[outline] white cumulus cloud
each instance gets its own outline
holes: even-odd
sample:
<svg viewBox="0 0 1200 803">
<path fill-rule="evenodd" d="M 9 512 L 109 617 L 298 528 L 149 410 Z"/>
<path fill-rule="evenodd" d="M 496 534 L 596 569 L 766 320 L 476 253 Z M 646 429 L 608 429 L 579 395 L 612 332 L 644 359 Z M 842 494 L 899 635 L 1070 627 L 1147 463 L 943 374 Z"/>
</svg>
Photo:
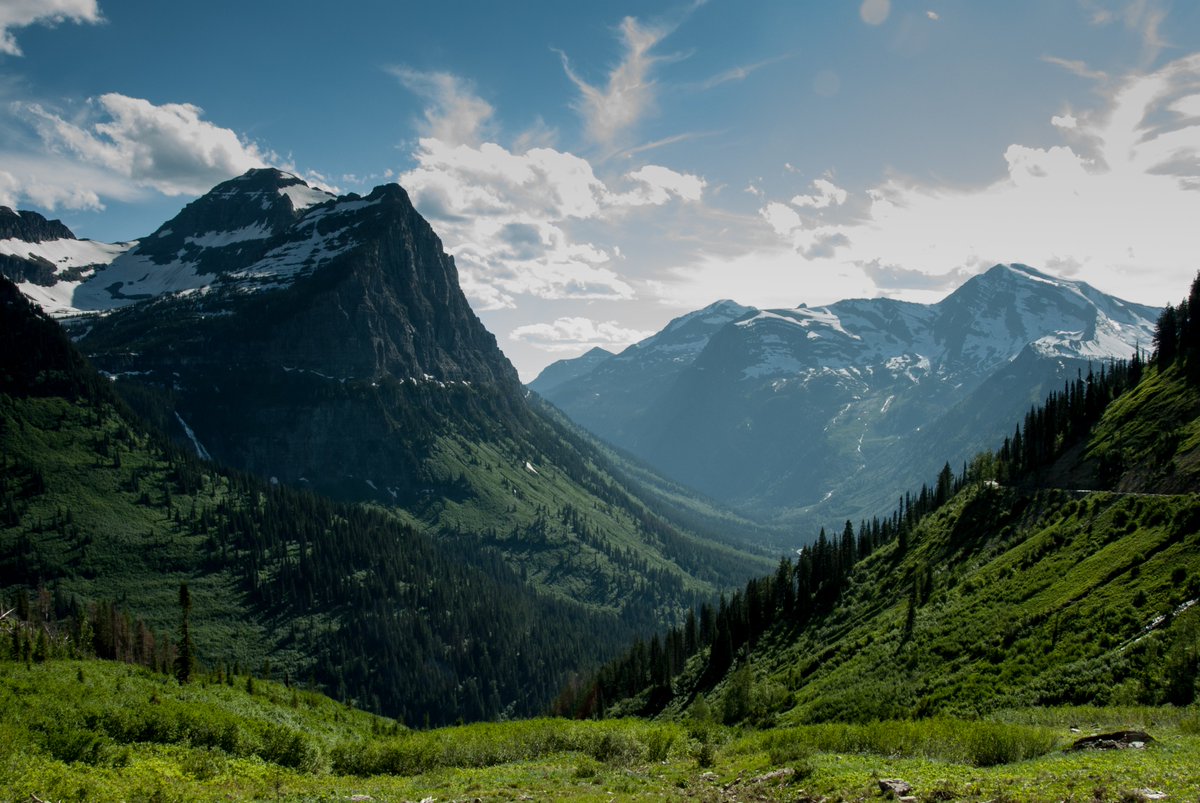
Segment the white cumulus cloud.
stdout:
<svg viewBox="0 0 1200 803">
<path fill-rule="evenodd" d="M 793 197 L 791 203 L 800 207 L 822 208 L 844 204 L 848 196 L 848 192 L 827 179 L 819 178 L 811 183 L 816 193 L 809 195 L 797 195 Z"/>
<path fill-rule="evenodd" d="M 13 108 L 37 131 L 45 152 L 38 157 L 47 168 L 57 165 L 70 172 L 85 168 L 109 177 L 103 184 L 113 196 L 122 197 L 120 192 L 111 192 L 112 185 L 124 181 L 127 196 L 136 188 L 149 188 L 167 195 L 193 194 L 209 190 L 213 185 L 254 167 L 265 166 L 270 155 L 230 130 L 203 119 L 200 107 L 185 103 L 154 104 L 146 100 L 109 92 L 90 102 L 84 118 L 69 118 L 38 103 L 16 103 Z M 56 176 L 42 175 L 47 182 L 54 185 Z M 62 205 L 79 205 L 62 198 Z"/>
<path fill-rule="evenodd" d="M 632 192 L 619 195 L 611 199 L 615 203 L 633 205 L 660 205 L 669 201 L 672 197 L 689 201 L 700 201 L 706 182 L 701 178 L 691 174 L 684 174 L 659 165 L 650 164 L 627 174 L 627 178 L 637 183 L 640 187 Z"/>
<path fill-rule="evenodd" d="M 421 212 L 432 220 L 459 268 L 465 292 L 479 310 L 514 307 L 519 296 L 549 299 L 625 300 L 634 297 L 634 288 L 615 268 L 621 257 L 616 247 L 597 243 L 574 234 L 574 226 L 586 222 L 602 226 L 632 208 L 662 205 L 674 200 L 699 200 L 705 185 L 701 178 L 648 164 L 609 183 L 597 176 L 590 162 L 578 156 L 550 148 L 533 148 L 518 154 L 492 142 L 476 146 L 449 143 L 433 138 L 422 138 L 413 157 L 417 165 L 399 177 Z"/>
<path fill-rule="evenodd" d="M 21 57 L 22 53 L 11 29 L 29 26 L 33 24 L 54 25 L 66 21 L 95 24 L 103 20 L 96 0 L 3 0 L 0 4 L 0 53 Z"/>
</svg>

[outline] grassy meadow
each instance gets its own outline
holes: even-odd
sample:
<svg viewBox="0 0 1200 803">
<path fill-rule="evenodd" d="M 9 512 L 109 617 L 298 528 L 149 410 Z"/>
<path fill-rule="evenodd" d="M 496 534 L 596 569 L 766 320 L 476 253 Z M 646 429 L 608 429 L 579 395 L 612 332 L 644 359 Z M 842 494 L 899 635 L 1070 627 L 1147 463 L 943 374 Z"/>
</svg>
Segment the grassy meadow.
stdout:
<svg viewBox="0 0 1200 803">
<path fill-rule="evenodd" d="M 42 663 L 0 662 L 0 799 L 16 801 L 369 800 L 853 800 L 881 798 L 879 778 L 903 778 L 920 800 L 1139 800 L 1165 794 L 1169 800 L 1195 800 L 1200 794 L 1200 715 L 1195 707 L 1033 708 L 1002 712 L 977 720 L 946 718 L 854 724 L 816 724 L 761 729 L 726 727 L 694 716 L 676 723 L 641 720 L 580 721 L 539 719 L 415 731 L 309 692 L 262 680 L 208 676 L 182 686 L 171 677 L 115 662 L 56 660 Z M 1145 728 L 1156 740 L 1144 749 L 1065 752 L 1078 736 L 1121 728 Z"/>
</svg>

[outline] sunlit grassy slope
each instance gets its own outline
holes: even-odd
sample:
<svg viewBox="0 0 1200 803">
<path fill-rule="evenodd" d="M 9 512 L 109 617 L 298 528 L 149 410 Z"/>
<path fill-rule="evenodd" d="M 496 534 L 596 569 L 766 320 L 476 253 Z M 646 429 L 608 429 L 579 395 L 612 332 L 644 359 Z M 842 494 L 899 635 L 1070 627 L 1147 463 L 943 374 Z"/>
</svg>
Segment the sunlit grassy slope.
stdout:
<svg viewBox="0 0 1200 803">
<path fill-rule="evenodd" d="M 760 623 L 754 630 L 731 613 L 734 653 L 718 664 L 715 647 L 702 646 L 666 686 L 652 661 L 624 659 L 592 686 L 605 692 L 605 713 L 680 716 L 701 708 L 726 721 L 768 726 L 934 716 L 983 716 L 1018 707 L 1064 705 L 1190 704 L 1200 696 L 1200 504 L 1196 472 L 1198 395 L 1195 386 L 1177 367 L 1151 368 L 1137 385 L 1116 400 L 1078 444 L 1062 443 L 1057 459 L 996 483 L 982 457 L 955 493 L 898 537 L 880 544 L 856 564 L 834 594 L 791 608 L 779 602 L 780 575 L 734 599 L 729 608 Z M 617 703 L 608 692 L 636 684 L 645 690 Z"/>
</svg>

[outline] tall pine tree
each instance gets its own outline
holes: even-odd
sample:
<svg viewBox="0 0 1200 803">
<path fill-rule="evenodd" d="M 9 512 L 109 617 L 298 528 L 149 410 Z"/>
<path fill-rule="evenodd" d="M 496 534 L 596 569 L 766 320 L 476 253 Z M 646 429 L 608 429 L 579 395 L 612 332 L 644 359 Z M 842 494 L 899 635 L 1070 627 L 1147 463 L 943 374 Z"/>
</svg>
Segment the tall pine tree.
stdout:
<svg viewBox="0 0 1200 803">
<path fill-rule="evenodd" d="M 194 649 L 190 634 L 190 619 L 191 601 L 190 594 L 186 582 L 180 584 L 179 595 L 179 602 L 181 609 L 181 617 L 179 647 L 175 662 L 175 675 L 180 684 L 189 682 L 195 663 Z"/>
</svg>

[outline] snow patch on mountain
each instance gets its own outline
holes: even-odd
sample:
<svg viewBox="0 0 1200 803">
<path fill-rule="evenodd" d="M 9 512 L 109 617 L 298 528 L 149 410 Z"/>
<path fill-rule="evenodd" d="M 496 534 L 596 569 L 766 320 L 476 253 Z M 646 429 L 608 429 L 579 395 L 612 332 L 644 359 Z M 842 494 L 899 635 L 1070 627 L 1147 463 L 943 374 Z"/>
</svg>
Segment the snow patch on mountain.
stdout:
<svg viewBox="0 0 1200 803">
<path fill-rule="evenodd" d="M 43 259 L 53 264 L 57 272 L 66 269 L 98 265 L 106 265 L 135 245 L 136 242 L 110 244 L 88 240 L 58 239 L 33 243 L 18 239 L 0 240 L 0 255 L 12 256 L 23 259 Z"/>
<path fill-rule="evenodd" d="M 106 269 L 79 286 L 72 296 L 72 304 L 76 312 L 109 310 L 143 299 L 181 291 L 198 289 L 208 284 L 213 277 L 198 275 L 195 263 L 178 259 L 164 264 L 157 263 L 151 258 L 134 252 L 121 255 Z"/>
<path fill-rule="evenodd" d="M 263 223 L 257 223 L 234 230 L 219 232 L 209 232 L 195 236 L 189 236 L 185 238 L 185 243 L 205 248 L 216 248 L 253 240 L 270 238 L 274 233 L 269 226 Z"/>
<path fill-rule="evenodd" d="M 813 308 L 802 307 L 790 310 L 762 310 L 752 317 L 735 323 L 740 327 L 746 327 L 767 322 L 778 321 L 808 329 L 813 329 L 808 336 L 810 340 L 813 336 L 820 337 L 819 328 L 827 329 L 854 340 L 861 340 L 861 337 L 846 330 L 838 316 L 827 308 Z"/>
<path fill-rule="evenodd" d="M 327 202 L 336 196 L 303 183 L 298 183 L 279 188 L 278 193 L 282 196 L 287 197 L 295 211 L 300 211 L 315 205 Z"/>
<path fill-rule="evenodd" d="M 383 200 L 383 196 L 373 199 L 365 199 L 353 198 L 349 200 L 342 200 L 337 203 L 315 209 L 305 214 L 299 223 L 299 227 L 315 226 L 317 222 L 327 217 L 349 214 L 381 204 Z"/>
<path fill-rule="evenodd" d="M 27 282 L 17 283 L 18 289 L 31 301 L 40 307 L 46 314 L 56 317 L 76 314 L 80 311 L 74 306 L 74 296 L 83 281 L 59 281 L 50 287 Z"/>
</svg>

